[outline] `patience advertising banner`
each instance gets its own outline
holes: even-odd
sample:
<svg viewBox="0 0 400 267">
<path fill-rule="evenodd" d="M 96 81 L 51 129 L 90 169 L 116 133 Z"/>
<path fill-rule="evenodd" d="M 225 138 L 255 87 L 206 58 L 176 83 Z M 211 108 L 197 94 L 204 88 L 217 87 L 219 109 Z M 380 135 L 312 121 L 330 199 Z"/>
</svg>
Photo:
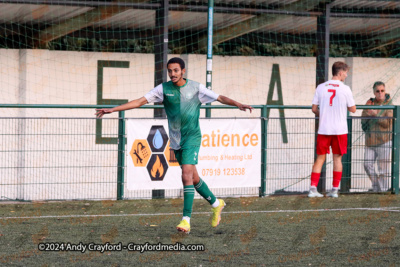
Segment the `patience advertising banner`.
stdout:
<svg viewBox="0 0 400 267">
<path fill-rule="evenodd" d="M 261 124 L 259 119 L 200 119 L 200 125 L 202 133 L 201 145 L 198 160 L 197 170 L 201 178 L 207 183 L 210 188 L 223 188 L 256 187 L 260 186 L 261 176 Z M 173 152 L 169 145 L 168 128 L 167 120 L 143 119 L 127 119 L 127 186 L 129 190 L 156 189 L 182 189 L 181 170 Z"/>
</svg>

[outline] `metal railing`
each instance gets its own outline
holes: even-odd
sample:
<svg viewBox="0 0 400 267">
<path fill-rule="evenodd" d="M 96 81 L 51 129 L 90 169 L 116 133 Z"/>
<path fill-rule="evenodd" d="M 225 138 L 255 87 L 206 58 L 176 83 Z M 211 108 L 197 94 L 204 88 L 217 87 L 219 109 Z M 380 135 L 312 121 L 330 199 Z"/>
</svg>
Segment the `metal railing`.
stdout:
<svg viewBox="0 0 400 267">
<path fill-rule="evenodd" d="M 102 133 L 96 130 L 96 118 L 5 117 L 0 118 L 0 192 L 1 200 L 15 200 L 110 199 L 148 198 L 157 197 L 151 190 L 135 191 L 127 190 L 126 183 L 125 162 L 126 156 L 125 112 L 119 112 L 118 118 L 103 118 Z M 277 109 L 293 109 L 298 110 L 311 109 L 307 106 L 261 106 L 254 106 L 260 113 L 261 131 L 261 188 L 222 188 L 214 190 L 216 195 L 227 196 L 257 195 L 262 196 L 273 194 L 302 193 L 309 191 L 310 175 L 315 153 L 315 117 L 307 117 L 267 118 L 268 110 Z M 343 158 L 343 176 L 341 184 L 341 192 L 367 192 L 371 187 L 371 181 L 365 170 L 364 152 L 366 148 L 364 139 L 365 133 L 362 129 L 360 117 L 349 117 L 348 153 Z M 374 109 L 393 109 L 394 118 L 385 118 L 393 121 L 393 131 L 384 133 L 392 136 L 392 143 L 384 148 L 389 151 L 388 169 L 382 176 L 388 181 L 388 187 L 380 190 L 399 194 L 399 142 L 397 137 L 400 129 L 397 119 L 400 115 L 398 106 L 374 106 Z M 31 108 L 92 109 L 113 106 L 83 105 L 7 105 L 0 105 L 0 108 Z M 332 160 L 328 155 L 326 165 L 326 176 L 320 180 L 328 190 L 331 179 Z M 163 197 L 180 197 L 182 190 L 164 190 Z M 222 106 L 203 106 L 202 109 L 231 109 L 234 107 Z M 119 140 L 115 143 L 97 142 L 99 137 Z M 162 106 L 145 106 L 144 109 L 162 108 Z M 357 106 L 362 109 L 371 106 Z"/>
</svg>

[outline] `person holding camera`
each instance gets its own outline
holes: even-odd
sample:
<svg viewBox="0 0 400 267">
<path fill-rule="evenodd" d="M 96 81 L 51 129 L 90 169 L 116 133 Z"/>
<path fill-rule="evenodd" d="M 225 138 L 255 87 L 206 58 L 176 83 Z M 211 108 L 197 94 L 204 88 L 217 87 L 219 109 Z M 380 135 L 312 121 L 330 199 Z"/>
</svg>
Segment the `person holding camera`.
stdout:
<svg viewBox="0 0 400 267">
<path fill-rule="evenodd" d="M 372 191 L 376 192 L 387 191 L 389 188 L 389 183 L 390 161 L 392 142 L 392 119 L 388 117 L 393 117 L 393 110 L 376 110 L 372 109 L 364 109 L 361 116 L 366 118 L 362 120 L 362 128 L 365 133 L 365 141 L 364 168 L 372 183 Z M 378 81 L 373 84 L 373 91 L 376 98 L 370 98 L 365 105 L 377 106 L 388 105 L 392 102 L 390 96 L 386 91 L 384 82 Z M 375 162 L 377 162 L 378 171 L 376 173 Z M 385 117 L 380 120 L 376 117 Z"/>
</svg>

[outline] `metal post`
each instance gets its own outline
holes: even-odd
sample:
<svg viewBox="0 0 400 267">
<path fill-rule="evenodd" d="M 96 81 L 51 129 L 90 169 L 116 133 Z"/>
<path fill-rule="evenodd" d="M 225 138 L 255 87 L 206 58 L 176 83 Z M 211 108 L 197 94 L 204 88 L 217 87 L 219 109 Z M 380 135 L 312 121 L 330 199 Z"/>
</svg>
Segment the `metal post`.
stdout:
<svg viewBox="0 0 400 267">
<path fill-rule="evenodd" d="M 316 36 L 317 42 L 316 67 L 316 86 L 328 80 L 329 76 L 329 48 L 330 20 L 330 4 L 326 4 L 324 9 L 323 14 L 317 17 L 317 32 Z M 317 188 L 319 192 L 326 192 L 326 164 L 324 163 L 323 167 L 321 172 L 320 181 Z M 316 121 L 316 125 L 315 130 L 317 136 L 318 126 L 318 121 Z M 315 152 L 315 158 L 317 156 Z"/>
<path fill-rule="evenodd" d="M 117 182 L 117 200 L 122 200 L 124 195 L 124 184 L 125 152 L 125 114 L 124 110 L 119 112 L 118 131 L 118 161 Z"/>
<path fill-rule="evenodd" d="M 259 196 L 262 197 L 266 195 L 266 186 L 267 166 L 267 124 L 268 120 L 267 115 L 267 105 L 266 105 L 262 107 L 261 114 L 261 128 L 262 132 L 261 145 L 261 161 L 262 159 L 261 166 L 261 186 Z"/>
<path fill-rule="evenodd" d="M 316 63 L 316 84 L 318 85 L 328 80 L 329 78 L 329 59 L 330 27 L 330 4 L 326 4 L 323 14 L 317 17 L 317 29 L 316 38 L 317 42 Z"/>
<path fill-rule="evenodd" d="M 162 83 L 167 81 L 167 72 L 168 50 L 168 28 L 169 24 L 168 20 L 169 10 L 169 0 L 160 0 L 161 6 L 156 9 L 156 20 L 154 41 L 155 61 L 155 73 L 154 86 L 157 86 Z M 154 109 L 154 118 L 166 118 L 165 109 Z M 152 190 L 153 197 L 156 193 L 157 196 L 164 196 L 164 189 L 160 190 Z M 162 103 L 155 103 L 155 105 L 162 105 Z"/>
<path fill-rule="evenodd" d="M 208 27 L 207 31 L 208 35 L 207 40 L 207 64 L 206 71 L 206 87 L 210 90 L 212 90 L 212 61 L 213 33 L 213 22 L 214 4 L 214 0 L 209 0 L 208 3 Z M 211 117 L 211 109 L 206 109 L 206 117 Z M 210 105 L 210 103 L 207 104 Z"/>
<path fill-rule="evenodd" d="M 17 175 L 18 191 L 16 198 L 19 200 L 25 200 L 25 193 L 26 187 L 25 183 L 26 173 L 26 162 L 27 158 L 26 149 L 26 140 L 27 142 L 26 133 L 26 124 L 27 120 L 23 117 L 26 117 L 26 109 L 18 109 L 18 116 L 21 119 L 17 119 L 18 123 L 17 129 L 18 137 L 17 149 L 18 153 L 17 170 Z M 23 49 L 19 49 L 19 76 L 18 80 L 19 84 L 18 89 L 18 104 L 26 104 L 27 92 L 27 50 Z"/>
<path fill-rule="evenodd" d="M 392 154 L 391 171 L 391 175 L 392 193 L 397 194 L 399 194 L 399 170 L 400 142 L 399 138 L 400 134 L 400 121 L 399 123 L 400 115 L 400 106 L 395 106 L 393 113 L 394 118 L 393 121 L 392 147 Z"/>
<path fill-rule="evenodd" d="M 154 87 L 162 83 L 167 81 L 167 71 L 166 66 L 168 59 L 168 23 L 169 1 L 167 0 L 161 0 L 161 5 L 156 11 L 156 20 L 154 40 L 155 62 L 155 72 Z M 160 117 L 165 118 L 166 114 L 164 109 L 154 109 L 154 117 Z M 155 103 L 155 105 L 160 105 L 163 103 Z"/>
<path fill-rule="evenodd" d="M 348 117 L 347 123 L 348 125 L 348 141 L 347 154 L 343 155 L 343 166 L 342 179 L 340 185 L 340 191 L 343 192 L 349 192 L 351 187 L 351 180 L 352 150 L 352 123 L 353 121 L 351 117 Z"/>
</svg>

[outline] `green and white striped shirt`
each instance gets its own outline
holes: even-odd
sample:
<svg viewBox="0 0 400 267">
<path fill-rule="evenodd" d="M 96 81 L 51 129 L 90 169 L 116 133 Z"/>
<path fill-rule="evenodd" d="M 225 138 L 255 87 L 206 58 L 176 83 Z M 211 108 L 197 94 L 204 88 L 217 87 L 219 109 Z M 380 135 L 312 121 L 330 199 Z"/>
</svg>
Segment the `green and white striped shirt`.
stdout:
<svg viewBox="0 0 400 267">
<path fill-rule="evenodd" d="M 208 103 L 215 101 L 219 95 L 208 89 L 203 85 L 197 82 L 186 79 L 186 83 L 182 86 L 176 86 L 171 81 L 160 84 L 144 96 L 149 103 L 154 102 L 163 102 L 167 114 L 169 130 L 170 146 L 173 150 L 178 150 L 182 148 L 193 146 L 200 146 L 201 140 L 201 132 L 199 124 L 200 108 L 201 104 Z"/>
</svg>

